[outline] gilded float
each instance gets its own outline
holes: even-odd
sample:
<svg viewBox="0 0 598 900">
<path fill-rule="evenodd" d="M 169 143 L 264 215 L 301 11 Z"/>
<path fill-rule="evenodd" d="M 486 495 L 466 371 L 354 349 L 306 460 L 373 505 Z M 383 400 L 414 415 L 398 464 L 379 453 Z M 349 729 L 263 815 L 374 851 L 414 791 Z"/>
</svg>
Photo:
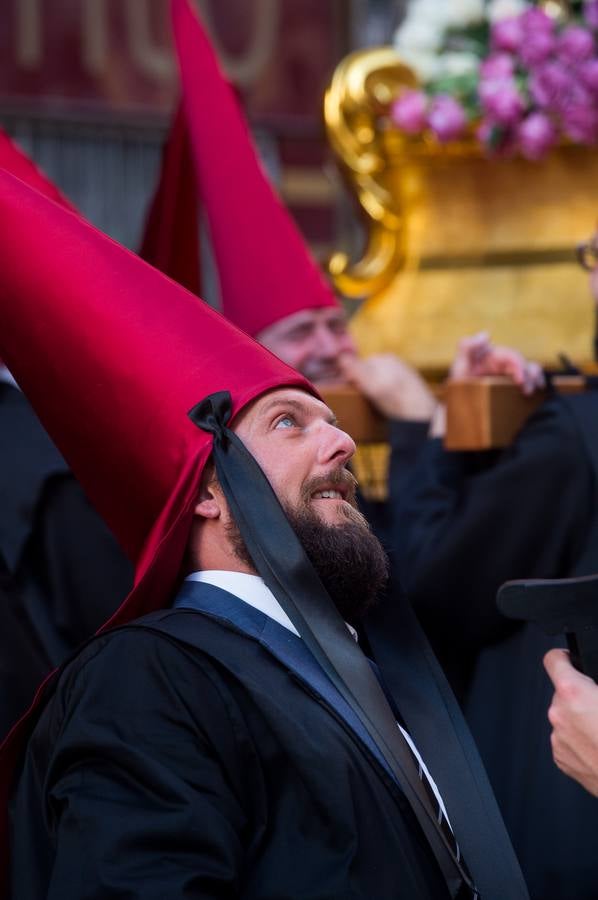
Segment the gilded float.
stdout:
<svg viewBox="0 0 598 900">
<path fill-rule="evenodd" d="M 595 228 L 598 217 L 598 154 L 595 148 L 563 146 L 539 163 L 520 158 L 487 159 L 473 139 L 442 145 L 433 139 L 409 138 L 390 125 L 387 109 L 403 86 L 414 86 L 417 80 L 390 46 L 354 52 L 338 66 L 325 97 L 325 116 L 328 138 L 363 215 L 367 234 L 366 247 L 360 259 L 353 261 L 340 251 L 331 258 L 328 269 L 341 295 L 365 300 L 353 320 L 353 330 L 362 352 L 392 351 L 430 374 L 447 369 L 459 337 L 485 328 L 497 342 L 513 345 L 545 364 L 554 364 L 562 351 L 581 364 L 592 359 L 594 312 L 585 276 L 575 262 L 574 246 Z"/>
</svg>

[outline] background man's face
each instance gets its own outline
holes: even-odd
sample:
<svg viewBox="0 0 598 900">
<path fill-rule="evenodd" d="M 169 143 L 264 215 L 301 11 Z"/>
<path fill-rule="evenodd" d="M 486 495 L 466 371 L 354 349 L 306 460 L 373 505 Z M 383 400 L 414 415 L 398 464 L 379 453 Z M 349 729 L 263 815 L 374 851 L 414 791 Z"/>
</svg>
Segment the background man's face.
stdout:
<svg viewBox="0 0 598 900">
<path fill-rule="evenodd" d="M 302 373 L 310 380 L 317 383 L 344 381 L 338 365 L 338 357 L 345 352 L 356 354 L 356 348 L 352 338 L 347 329 L 347 322 L 344 310 L 334 307 L 319 309 L 307 309 L 286 317 L 267 328 L 257 335 L 257 340 L 269 349 L 285 362 Z"/>
</svg>

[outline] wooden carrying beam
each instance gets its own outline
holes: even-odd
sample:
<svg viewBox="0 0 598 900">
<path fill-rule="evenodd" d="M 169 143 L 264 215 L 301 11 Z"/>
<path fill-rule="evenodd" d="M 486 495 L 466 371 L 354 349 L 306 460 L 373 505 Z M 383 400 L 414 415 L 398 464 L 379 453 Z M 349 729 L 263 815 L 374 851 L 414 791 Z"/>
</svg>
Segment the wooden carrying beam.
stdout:
<svg viewBox="0 0 598 900">
<path fill-rule="evenodd" d="M 473 451 L 504 447 L 510 444 L 526 420 L 547 396 L 547 391 L 538 391 L 528 398 L 506 377 L 480 377 L 446 382 L 441 389 L 437 384 L 430 387 L 445 400 L 447 413 L 446 432 L 444 442 L 447 449 Z M 347 385 L 334 385 L 321 390 L 322 398 L 336 414 L 340 426 L 350 434 L 357 443 L 385 443 L 388 439 L 388 424 L 363 395 Z M 554 388 L 563 393 L 579 393 L 585 389 L 585 376 L 558 376 L 553 379 Z"/>
<path fill-rule="evenodd" d="M 335 385 L 319 389 L 323 400 L 336 415 L 340 427 L 350 435 L 356 443 L 385 443 L 388 439 L 388 422 L 375 409 L 367 399 L 353 388 L 346 385 Z"/>
<path fill-rule="evenodd" d="M 524 396 L 508 377 L 481 377 L 446 382 L 444 393 L 447 419 L 444 443 L 448 450 L 483 450 L 508 446 L 514 439 L 526 420 L 546 398 L 547 391 L 537 391 L 531 396 Z M 585 377 L 581 375 L 553 377 L 553 386 L 561 393 L 579 393 L 585 389 Z"/>
</svg>

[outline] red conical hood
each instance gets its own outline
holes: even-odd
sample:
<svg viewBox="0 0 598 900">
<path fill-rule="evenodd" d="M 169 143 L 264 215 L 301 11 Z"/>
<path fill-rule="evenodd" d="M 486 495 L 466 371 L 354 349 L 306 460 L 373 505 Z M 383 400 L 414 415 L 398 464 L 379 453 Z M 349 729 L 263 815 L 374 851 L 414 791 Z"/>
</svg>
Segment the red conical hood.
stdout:
<svg viewBox="0 0 598 900">
<path fill-rule="evenodd" d="M 146 218 L 144 234 L 139 256 L 194 293 L 200 294 L 199 236 L 196 182 L 187 125 L 183 110 L 179 105 L 163 149 L 160 178 Z"/>
<path fill-rule="evenodd" d="M 219 274 L 223 315 L 253 336 L 279 320 L 304 309 L 338 306 L 338 302 L 308 250 L 297 228 L 272 188 L 262 168 L 234 93 L 224 76 L 209 40 L 188 0 L 171 0 L 173 27 L 180 68 L 184 105 L 192 142 L 200 197 L 207 214 Z"/>
<path fill-rule="evenodd" d="M 0 128 L 0 168 L 8 171 L 45 196 L 59 203 L 72 211 L 77 212 L 76 208 L 70 202 L 21 149 Z"/>
<path fill-rule="evenodd" d="M 188 410 L 212 391 L 229 390 L 235 412 L 264 391 L 283 384 L 311 388 L 305 380 L 195 297 L 73 214 L 52 203 L 11 176 L 0 171 L 0 352 L 90 499 L 137 565 L 137 587 L 152 566 L 152 601 L 148 603 L 137 588 L 117 617 L 118 622 L 162 604 L 173 584 L 187 538 L 193 502 L 202 469 L 211 447 L 211 437 L 197 428 L 187 417 Z"/>
<path fill-rule="evenodd" d="M 0 128 L 0 168 L 11 173 L 47 197 L 61 204 L 66 208 L 76 212 L 77 210 L 70 202 L 21 149 L 14 143 L 4 131 Z M 0 357 L 0 366 L 4 366 L 4 361 Z"/>
</svg>

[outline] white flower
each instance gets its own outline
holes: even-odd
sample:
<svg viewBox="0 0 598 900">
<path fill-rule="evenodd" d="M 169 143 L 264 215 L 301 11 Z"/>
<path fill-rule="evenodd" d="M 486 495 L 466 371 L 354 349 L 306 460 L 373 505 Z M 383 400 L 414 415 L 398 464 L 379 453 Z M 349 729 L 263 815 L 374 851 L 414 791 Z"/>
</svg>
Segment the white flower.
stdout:
<svg viewBox="0 0 598 900">
<path fill-rule="evenodd" d="M 453 27 L 464 27 L 482 22 L 485 16 L 485 7 L 484 0 L 444 0 L 446 5 L 444 14 L 446 25 Z"/>
<path fill-rule="evenodd" d="M 417 52 L 411 51 L 405 48 L 398 51 L 401 60 L 412 69 L 420 83 L 424 84 L 437 77 L 440 71 L 440 57 L 434 53 L 422 51 Z"/>
<path fill-rule="evenodd" d="M 409 15 L 395 33 L 394 45 L 398 52 L 409 51 L 419 51 L 432 52 L 438 50 L 442 42 L 445 27 L 438 28 L 438 21 L 412 18 Z"/>
<path fill-rule="evenodd" d="M 439 67 L 439 74 L 443 76 L 449 76 L 453 77 L 475 73 L 479 67 L 479 59 L 475 54 L 467 52 L 447 52 L 438 57 Z"/>
<path fill-rule="evenodd" d="M 411 0 L 407 9 L 406 18 L 413 19 L 420 21 L 427 20 L 431 22 L 438 22 L 442 23 L 446 20 L 447 9 L 454 0 Z"/>
<path fill-rule="evenodd" d="M 486 11 L 489 22 L 494 23 L 503 19 L 519 15 L 531 6 L 524 0 L 489 0 Z"/>
</svg>

